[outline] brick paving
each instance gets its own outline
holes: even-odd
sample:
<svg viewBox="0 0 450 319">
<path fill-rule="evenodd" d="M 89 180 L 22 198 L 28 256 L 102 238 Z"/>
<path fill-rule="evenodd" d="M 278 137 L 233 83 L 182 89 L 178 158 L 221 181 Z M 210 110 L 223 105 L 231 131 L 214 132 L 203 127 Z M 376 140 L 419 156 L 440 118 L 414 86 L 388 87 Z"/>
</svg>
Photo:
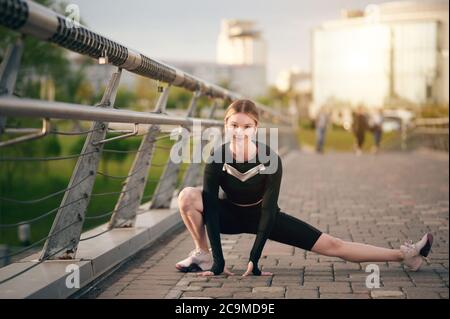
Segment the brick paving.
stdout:
<svg viewBox="0 0 450 319">
<path fill-rule="evenodd" d="M 367 267 L 370 263 L 356 263 L 346 262 L 338 258 L 327 257 L 271 241 L 267 242 L 260 260 L 261 269 L 275 273 L 268 277 L 242 277 L 253 241 L 254 234 L 222 235 L 222 245 L 227 266 L 238 275 L 204 278 L 192 273 L 180 273 L 174 267 L 175 263 L 186 256 L 193 247 L 192 241 L 184 226 L 174 233 L 169 234 L 156 245 L 141 252 L 89 292 L 84 298 L 289 298 L 325 299 L 408 298 L 449 299 L 448 276 L 449 163 L 448 154 L 425 151 L 416 151 L 408 153 L 381 153 L 375 156 L 368 154 L 359 157 L 348 153 L 332 153 L 317 155 L 298 151 L 292 153 L 283 161 L 284 173 L 279 203 L 282 210 L 311 224 L 325 232 L 342 239 L 395 248 L 408 239 L 417 240 L 424 232 L 431 231 L 436 238 L 430 257 L 419 272 L 408 272 L 400 262 L 374 263 L 380 268 L 380 288 L 366 288 Z"/>
</svg>

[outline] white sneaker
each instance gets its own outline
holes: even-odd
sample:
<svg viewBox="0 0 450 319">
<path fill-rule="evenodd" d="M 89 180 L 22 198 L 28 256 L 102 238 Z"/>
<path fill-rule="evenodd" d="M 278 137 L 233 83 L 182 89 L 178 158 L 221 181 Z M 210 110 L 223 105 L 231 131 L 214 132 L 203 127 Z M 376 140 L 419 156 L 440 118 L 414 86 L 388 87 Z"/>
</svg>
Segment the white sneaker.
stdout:
<svg viewBox="0 0 450 319">
<path fill-rule="evenodd" d="M 403 263 L 408 266 L 411 271 L 417 271 L 423 263 L 423 257 L 427 257 L 431 249 L 433 241 L 433 237 L 431 233 L 426 233 L 418 242 L 414 244 L 410 241 L 405 243 L 405 244 L 400 246 L 400 250 L 404 253 L 404 258 Z"/>
<path fill-rule="evenodd" d="M 422 238 L 420 241 L 418 241 L 415 245 L 419 251 L 420 255 L 424 256 L 422 257 L 427 257 L 431 249 L 431 247 L 433 243 L 433 235 L 430 233 L 426 233 Z"/>
<path fill-rule="evenodd" d="M 423 257 L 420 255 L 415 255 L 415 256 L 404 257 L 403 263 L 408 267 L 410 271 L 418 271 L 421 266 L 423 262 Z M 406 254 L 404 255 L 406 256 Z"/>
<path fill-rule="evenodd" d="M 213 263 L 211 254 L 200 249 L 193 249 L 189 254 L 189 256 L 176 264 L 175 267 L 179 270 L 183 272 L 190 272 L 203 271 L 211 269 Z"/>
</svg>

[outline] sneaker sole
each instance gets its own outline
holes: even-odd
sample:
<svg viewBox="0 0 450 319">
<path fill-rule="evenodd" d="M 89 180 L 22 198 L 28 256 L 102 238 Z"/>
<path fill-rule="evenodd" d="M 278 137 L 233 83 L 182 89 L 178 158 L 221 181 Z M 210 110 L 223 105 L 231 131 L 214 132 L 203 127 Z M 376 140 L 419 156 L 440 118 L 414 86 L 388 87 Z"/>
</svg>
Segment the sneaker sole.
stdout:
<svg viewBox="0 0 450 319">
<path fill-rule="evenodd" d="M 430 233 L 428 233 L 427 236 L 427 242 L 425 246 L 420 250 L 420 255 L 424 256 L 422 257 L 427 257 L 431 249 L 431 247 L 433 243 L 433 235 Z"/>
<path fill-rule="evenodd" d="M 178 269 L 180 271 L 185 273 L 190 272 L 196 272 L 203 271 L 197 264 L 193 263 L 190 266 L 186 267 L 181 266 L 179 265 L 175 265 L 176 269 Z"/>
<path fill-rule="evenodd" d="M 409 267 L 409 271 L 416 272 L 420 269 L 423 263 L 423 259 L 420 259 L 420 263 L 417 266 L 413 267 Z"/>
</svg>

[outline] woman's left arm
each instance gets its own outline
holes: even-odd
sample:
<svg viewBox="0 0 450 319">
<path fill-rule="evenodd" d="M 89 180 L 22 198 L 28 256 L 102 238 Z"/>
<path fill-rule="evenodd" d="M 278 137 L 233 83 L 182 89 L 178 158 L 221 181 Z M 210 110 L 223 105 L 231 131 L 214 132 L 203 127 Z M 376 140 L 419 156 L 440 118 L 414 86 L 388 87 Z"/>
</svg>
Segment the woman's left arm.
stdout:
<svg viewBox="0 0 450 319">
<path fill-rule="evenodd" d="M 263 195 L 261 216 L 258 227 L 256 236 L 250 255 L 249 262 L 253 262 L 253 267 L 252 271 L 254 275 L 261 275 L 261 272 L 258 267 L 258 261 L 262 253 L 263 248 L 271 232 L 276 219 L 276 215 L 278 211 L 278 200 L 281 183 L 283 169 L 282 168 L 282 163 L 280 157 L 276 156 L 278 162 L 276 171 L 268 176 L 266 180 L 266 187 Z"/>
</svg>

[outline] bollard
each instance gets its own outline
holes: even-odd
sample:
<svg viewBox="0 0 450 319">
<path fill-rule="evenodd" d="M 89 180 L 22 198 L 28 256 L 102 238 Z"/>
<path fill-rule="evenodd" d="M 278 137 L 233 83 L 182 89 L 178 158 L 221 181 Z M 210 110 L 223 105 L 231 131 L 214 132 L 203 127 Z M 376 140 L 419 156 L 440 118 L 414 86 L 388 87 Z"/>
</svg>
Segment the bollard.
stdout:
<svg viewBox="0 0 450 319">
<path fill-rule="evenodd" d="M 30 244 L 30 240 L 31 228 L 30 224 L 23 224 L 18 227 L 18 237 L 20 242 L 22 246 L 29 246 Z"/>
</svg>

